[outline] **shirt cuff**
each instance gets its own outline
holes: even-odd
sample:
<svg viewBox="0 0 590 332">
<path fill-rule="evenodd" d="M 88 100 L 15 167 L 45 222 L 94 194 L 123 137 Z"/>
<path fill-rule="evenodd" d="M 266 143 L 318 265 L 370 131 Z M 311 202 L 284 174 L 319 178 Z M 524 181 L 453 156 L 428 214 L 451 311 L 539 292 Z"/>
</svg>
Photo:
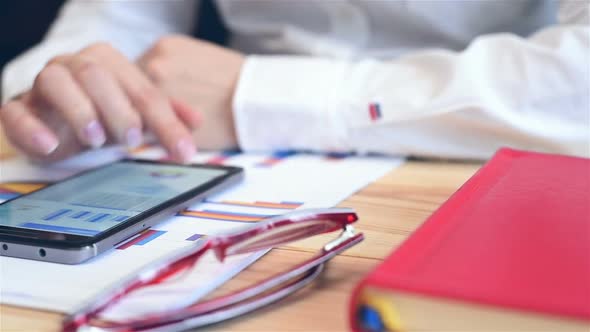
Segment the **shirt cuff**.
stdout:
<svg viewBox="0 0 590 332">
<path fill-rule="evenodd" d="M 340 82 L 345 78 L 347 63 L 337 60 L 289 56 L 249 56 L 245 62 L 238 82 L 233 102 L 234 118 L 239 145 L 243 150 L 252 151 L 287 149 L 332 151 L 349 150 L 346 139 L 348 130 L 343 118 L 338 112 L 340 107 L 345 105 L 346 97 L 335 98 L 339 93 Z"/>
</svg>

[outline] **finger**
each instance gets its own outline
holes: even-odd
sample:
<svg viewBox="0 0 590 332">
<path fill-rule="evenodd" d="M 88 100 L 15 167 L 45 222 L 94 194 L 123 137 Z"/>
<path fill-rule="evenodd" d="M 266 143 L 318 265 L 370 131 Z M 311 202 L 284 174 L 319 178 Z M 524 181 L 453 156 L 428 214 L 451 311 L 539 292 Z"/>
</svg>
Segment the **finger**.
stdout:
<svg viewBox="0 0 590 332">
<path fill-rule="evenodd" d="M 196 151 L 191 134 L 188 129 L 177 116 L 173 110 L 168 100 L 149 80 L 139 69 L 137 66 L 131 63 L 122 54 L 107 46 L 103 45 L 99 45 L 92 49 L 87 49 L 82 52 L 88 52 L 89 56 L 94 56 L 99 55 L 110 58 L 111 70 L 114 74 L 126 93 L 135 109 L 139 112 L 144 122 L 154 133 L 158 138 L 162 144 L 169 152 L 173 159 L 183 162 L 189 162 Z"/>
<path fill-rule="evenodd" d="M 185 103 L 177 99 L 170 98 L 170 102 L 176 114 L 180 119 L 184 123 L 191 129 L 198 129 L 201 124 L 202 120 L 201 113 L 195 110 Z"/>
<path fill-rule="evenodd" d="M 33 157 L 41 157 L 50 155 L 59 147 L 59 141 L 56 135 L 48 128 L 29 110 L 25 104 L 17 100 L 8 103 L 0 109 L 0 122 L 4 128 L 4 131 L 7 137 L 14 145 L 25 153 Z"/>
<path fill-rule="evenodd" d="M 100 115 L 102 120 L 111 136 L 115 138 L 119 143 L 125 144 L 130 148 L 134 148 L 142 145 L 142 138 L 141 119 L 138 113 L 133 108 L 121 86 L 109 71 L 94 63 L 90 59 L 83 57 L 77 57 L 72 59 L 67 63 L 70 70 L 87 95 L 92 101 Z"/>
<path fill-rule="evenodd" d="M 106 135 L 92 103 L 67 69 L 63 65 L 57 64 L 51 64 L 42 70 L 35 80 L 33 87 L 33 92 L 35 99 L 39 99 L 63 116 L 66 121 L 74 130 L 80 142 L 94 148 L 102 146 L 106 140 Z"/>
<path fill-rule="evenodd" d="M 47 62 L 45 66 L 47 66 L 57 64 L 64 64 L 68 62 L 73 56 L 73 55 L 68 53 L 66 54 L 62 54 L 54 57 Z"/>
<path fill-rule="evenodd" d="M 189 162 L 192 158 L 196 151 L 192 136 L 189 130 L 177 116 L 173 110 L 168 99 L 161 94 L 151 83 L 145 82 L 138 86 L 130 82 L 124 82 L 127 87 L 127 92 L 130 96 L 136 108 L 139 109 L 146 124 L 155 134 L 174 160 L 185 162 Z"/>
</svg>

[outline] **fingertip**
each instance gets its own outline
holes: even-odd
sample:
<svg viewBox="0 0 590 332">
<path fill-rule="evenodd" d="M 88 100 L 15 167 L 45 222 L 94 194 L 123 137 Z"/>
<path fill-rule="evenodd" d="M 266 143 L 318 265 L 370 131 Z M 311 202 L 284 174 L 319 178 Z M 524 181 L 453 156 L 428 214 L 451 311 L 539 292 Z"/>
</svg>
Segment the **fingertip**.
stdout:
<svg viewBox="0 0 590 332">
<path fill-rule="evenodd" d="M 25 104 L 20 101 L 12 101 L 3 106 L 1 111 L 2 125 L 6 136 L 12 144 L 27 154 L 33 156 L 48 156 L 56 151 L 60 143 L 58 137 L 37 118 Z"/>
<path fill-rule="evenodd" d="M 143 136 L 142 132 L 139 128 L 135 127 L 133 127 L 128 129 L 125 135 L 125 143 L 127 147 L 127 148 L 132 149 L 136 148 L 142 145 L 143 141 Z"/>
<path fill-rule="evenodd" d="M 189 139 L 182 139 L 177 142 L 174 152 L 180 162 L 185 163 L 189 163 L 197 151 L 195 144 Z"/>
<path fill-rule="evenodd" d="M 98 148 L 105 144 L 106 140 L 106 135 L 105 131 L 103 127 L 98 120 L 94 120 L 89 123 L 83 128 L 83 136 L 87 143 L 93 148 Z"/>
<path fill-rule="evenodd" d="M 56 151 L 59 146 L 59 141 L 54 135 L 44 131 L 40 131 L 33 134 L 32 138 L 33 142 L 33 147 L 36 151 L 35 152 L 44 156 L 47 156 L 51 154 Z"/>
</svg>

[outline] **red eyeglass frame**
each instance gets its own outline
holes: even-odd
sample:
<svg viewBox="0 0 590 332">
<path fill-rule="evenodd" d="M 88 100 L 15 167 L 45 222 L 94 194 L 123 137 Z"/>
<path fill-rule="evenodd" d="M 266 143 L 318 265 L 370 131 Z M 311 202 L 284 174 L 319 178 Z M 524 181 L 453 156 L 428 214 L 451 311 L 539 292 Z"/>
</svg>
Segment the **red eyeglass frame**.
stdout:
<svg viewBox="0 0 590 332">
<path fill-rule="evenodd" d="M 91 326 L 96 329 L 107 331 L 163 331 L 182 330 L 211 324 L 235 317 L 254 310 L 283 298 L 308 284 L 320 274 L 326 262 L 338 254 L 362 241 L 364 237 L 362 233 L 357 233 L 351 225 L 359 219 L 353 209 L 343 208 L 301 210 L 267 219 L 246 230 L 231 234 L 209 237 L 195 246 L 160 260 L 141 269 L 138 273 L 99 295 L 93 303 L 82 308 L 75 313 L 66 317 L 62 325 L 62 331 L 79 331 L 81 328 Z M 230 294 L 184 307 L 147 315 L 141 318 L 122 321 L 108 321 L 98 318 L 99 314 L 116 303 L 128 294 L 144 287 L 160 283 L 193 266 L 207 251 L 212 250 L 221 262 L 228 256 L 267 249 L 293 241 L 339 230 L 343 230 L 339 237 L 325 245 L 318 254 L 289 270 L 275 275 L 253 286 L 242 289 Z M 267 241 L 260 241 L 261 237 Z"/>
</svg>

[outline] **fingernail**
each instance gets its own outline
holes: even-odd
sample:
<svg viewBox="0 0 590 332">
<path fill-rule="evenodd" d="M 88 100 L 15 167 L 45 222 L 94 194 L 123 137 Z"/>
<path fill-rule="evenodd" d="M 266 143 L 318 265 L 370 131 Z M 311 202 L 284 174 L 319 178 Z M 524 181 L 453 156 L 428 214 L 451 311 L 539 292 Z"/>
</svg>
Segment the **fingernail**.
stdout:
<svg viewBox="0 0 590 332">
<path fill-rule="evenodd" d="M 49 155 L 55 151 L 59 145 L 59 141 L 49 134 L 44 132 L 40 132 L 33 135 L 33 140 L 36 145 L 39 149 L 39 151 L 45 155 Z"/>
<path fill-rule="evenodd" d="M 84 129 L 84 134 L 89 143 L 93 148 L 97 148 L 103 145 L 106 141 L 106 137 L 105 132 L 101 125 L 98 121 L 94 120 L 87 125 Z"/>
<path fill-rule="evenodd" d="M 183 162 L 189 162 L 192 158 L 193 156 L 196 152 L 196 148 L 192 142 L 188 140 L 180 140 L 177 144 L 177 151 Z"/>
<path fill-rule="evenodd" d="M 136 148 L 140 146 L 142 144 L 143 138 L 141 130 L 137 128 L 129 128 L 126 134 L 126 144 L 128 148 Z"/>
</svg>

